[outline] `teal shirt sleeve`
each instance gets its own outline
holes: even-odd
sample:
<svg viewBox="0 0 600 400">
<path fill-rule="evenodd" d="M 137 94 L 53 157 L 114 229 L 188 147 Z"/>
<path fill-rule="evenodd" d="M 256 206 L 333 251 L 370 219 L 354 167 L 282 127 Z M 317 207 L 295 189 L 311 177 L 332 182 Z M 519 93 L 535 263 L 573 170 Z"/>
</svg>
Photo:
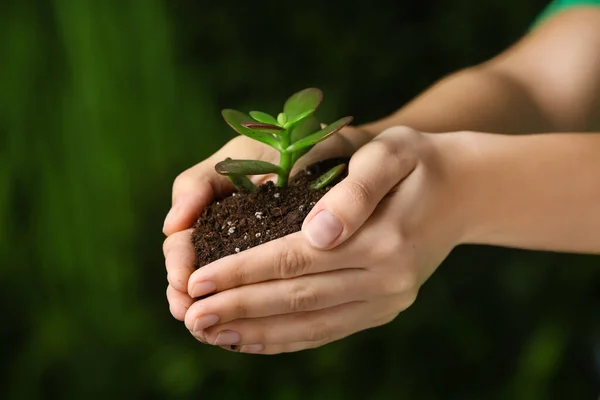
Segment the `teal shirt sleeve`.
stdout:
<svg viewBox="0 0 600 400">
<path fill-rule="evenodd" d="M 531 27 L 533 28 L 539 25 L 546 20 L 562 11 L 573 8 L 577 7 L 590 6 L 600 7 L 600 0 L 554 0 L 548 5 L 536 19 Z"/>
</svg>

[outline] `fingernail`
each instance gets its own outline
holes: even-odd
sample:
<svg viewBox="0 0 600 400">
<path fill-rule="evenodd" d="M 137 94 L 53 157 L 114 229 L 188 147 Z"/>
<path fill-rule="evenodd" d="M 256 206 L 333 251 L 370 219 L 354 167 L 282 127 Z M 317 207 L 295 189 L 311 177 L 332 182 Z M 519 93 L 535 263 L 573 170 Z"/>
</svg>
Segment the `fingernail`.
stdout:
<svg viewBox="0 0 600 400">
<path fill-rule="evenodd" d="M 192 298 L 195 298 L 211 293 L 216 290 L 216 285 L 214 282 L 208 281 L 201 281 L 203 282 L 196 283 L 193 287 L 191 292 L 190 295 Z"/>
<path fill-rule="evenodd" d="M 214 343 L 215 346 L 225 346 L 234 345 L 241 341 L 241 337 L 239 333 L 231 330 L 220 331 Z"/>
<path fill-rule="evenodd" d="M 255 344 L 253 345 L 243 345 L 243 347 L 241 349 L 242 352 L 247 353 L 256 353 L 260 352 L 264 349 L 264 345 L 260 344 Z"/>
<path fill-rule="evenodd" d="M 304 230 L 305 234 L 312 245 L 317 248 L 324 248 L 330 245 L 341 233 L 343 229 L 342 223 L 332 213 L 327 210 L 322 210 L 314 217 L 310 221 Z"/>
<path fill-rule="evenodd" d="M 197 332 L 205 329 L 216 324 L 219 320 L 219 316 L 214 314 L 209 314 L 196 319 L 195 324 L 194 322 L 193 332 Z"/>
</svg>

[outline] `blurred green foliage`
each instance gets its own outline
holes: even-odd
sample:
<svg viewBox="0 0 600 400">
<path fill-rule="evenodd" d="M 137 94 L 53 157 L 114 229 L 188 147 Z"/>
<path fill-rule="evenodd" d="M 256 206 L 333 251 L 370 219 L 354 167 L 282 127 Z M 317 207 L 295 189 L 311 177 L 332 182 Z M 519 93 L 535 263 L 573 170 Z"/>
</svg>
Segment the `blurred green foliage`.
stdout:
<svg viewBox="0 0 600 400">
<path fill-rule="evenodd" d="M 424 287 L 416 304 L 387 326 L 364 332 L 317 350 L 271 357 L 233 354 L 197 343 L 180 323 L 170 317 L 164 294 L 166 284 L 162 253 L 162 220 L 169 206 L 171 182 L 178 173 L 211 154 L 231 136 L 218 111 L 223 107 L 258 108 L 275 113 L 286 95 L 309 85 L 323 88 L 327 100 L 320 114 L 325 119 L 342 114 L 355 115 L 359 123 L 387 114 L 448 72 L 487 59 L 519 38 L 546 3 L 540 0 L 493 0 L 485 3 L 460 0 L 417 2 L 385 0 L 339 4 L 308 0 L 288 11 L 281 2 L 226 0 L 216 2 L 149 0 L 3 0 L 0 5 L 0 165 L 0 298 L 2 321 L 0 325 L 0 397 L 4 399 L 186 398 L 335 399 L 431 399 L 446 398 L 510 399 L 591 398 L 597 395 L 597 373 L 594 369 L 594 346 L 600 334 L 597 309 L 600 287 L 597 257 L 473 247 L 458 248 Z"/>
</svg>

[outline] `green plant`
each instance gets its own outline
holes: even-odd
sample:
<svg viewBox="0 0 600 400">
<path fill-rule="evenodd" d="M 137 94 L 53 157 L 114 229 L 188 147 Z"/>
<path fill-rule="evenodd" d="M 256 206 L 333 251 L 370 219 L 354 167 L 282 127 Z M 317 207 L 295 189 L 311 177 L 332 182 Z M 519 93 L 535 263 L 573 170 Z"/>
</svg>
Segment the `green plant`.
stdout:
<svg viewBox="0 0 600 400">
<path fill-rule="evenodd" d="M 276 186 L 283 187 L 288 185 L 290 173 L 294 165 L 300 158 L 311 150 L 314 145 L 328 138 L 350 123 L 353 118 L 349 116 L 340 119 L 333 123 L 322 128 L 314 114 L 322 100 L 322 92 L 316 88 L 308 88 L 293 94 L 285 103 L 282 111 L 276 118 L 266 113 L 254 110 L 247 115 L 237 110 L 227 109 L 222 111 L 223 118 L 237 132 L 274 148 L 280 153 L 279 165 L 257 160 L 235 160 L 228 158 L 216 164 L 215 168 L 218 173 L 228 177 L 235 187 L 241 190 L 251 192 L 256 190 L 256 186 L 249 180 L 248 175 L 277 174 Z M 319 177 L 310 186 L 314 189 L 319 189 L 324 187 L 335 179 L 345 168 L 345 164 L 340 164 Z"/>
</svg>

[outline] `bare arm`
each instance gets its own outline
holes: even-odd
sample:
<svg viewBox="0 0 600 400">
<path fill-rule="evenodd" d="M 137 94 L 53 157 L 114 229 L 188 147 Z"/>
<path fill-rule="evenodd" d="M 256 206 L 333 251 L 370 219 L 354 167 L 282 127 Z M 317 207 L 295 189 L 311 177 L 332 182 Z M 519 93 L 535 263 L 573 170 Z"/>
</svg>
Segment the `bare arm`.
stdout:
<svg viewBox="0 0 600 400">
<path fill-rule="evenodd" d="M 600 131 L 600 16 L 600 7 L 583 7 L 560 13 L 539 27 L 503 53 L 483 64 L 457 72 L 443 79 L 392 115 L 361 127 L 374 135 L 394 125 L 406 125 L 425 132 L 443 132 L 465 130 L 504 133 L 532 133 L 566 131 Z"/>
<path fill-rule="evenodd" d="M 473 132 L 458 132 L 445 135 L 434 135 L 434 142 L 439 142 L 438 153 L 449 167 L 448 174 L 453 179 L 446 197 L 456 199 L 455 213 L 461 224 L 465 224 L 463 243 L 482 244 L 540 250 L 591 253 L 600 253 L 600 133 L 561 133 L 522 135 L 504 135 Z"/>
</svg>

